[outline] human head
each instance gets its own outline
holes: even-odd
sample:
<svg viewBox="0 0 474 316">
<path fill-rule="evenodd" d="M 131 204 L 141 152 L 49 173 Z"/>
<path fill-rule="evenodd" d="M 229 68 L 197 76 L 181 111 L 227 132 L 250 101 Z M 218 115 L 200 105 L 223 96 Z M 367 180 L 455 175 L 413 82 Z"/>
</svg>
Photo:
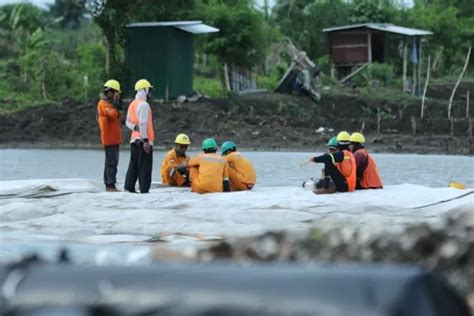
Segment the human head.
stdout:
<svg viewBox="0 0 474 316">
<path fill-rule="evenodd" d="M 206 138 L 202 143 L 202 148 L 205 153 L 216 153 L 217 151 L 217 144 L 214 138 Z"/>
<path fill-rule="evenodd" d="M 120 85 L 118 81 L 113 79 L 111 79 L 104 83 L 103 89 L 104 93 L 104 94 L 107 98 L 112 99 L 114 96 L 116 92 L 117 92 L 121 93 L 120 89 Z"/>
<path fill-rule="evenodd" d="M 237 150 L 236 145 L 234 142 L 230 141 L 225 141 L 221 146 L 221 154 L 224 156 L 232 152 L 234 152 Z"/>
<path fill-rule="evenodd" d="M 330 138 L 327 144 L 329 154 L 330 153 L 335 153 L 333 152 L 337 151 L 337 138 L 336 136 L 332 136 L 334 137 Z"/>
<path fill-rule="evenodd" d="M 138 92 L 143 90 L 145 93 L 147 97 L 147 99 L 150 99 L 153 88 L 154 88 L 148 80 L 144 79 L 141 79 L 137 81 L 135 85 L 135 91 L 137 91 Z"/>
<path fill-rule="evenodd" d="M 339 132 L 336 138 L 338 146 L 339 149 L 344 150 L 342 149 L 347 149 L 349 144 L 350 144 L 350 134 L 346 131 L 343 131 Z"/>
<path fill-rule="evenodd" d="M 175 140 L 175 149 L 179 154 L 184 155 L 187 149 L 190 144 L 190 140 L 188 136 L 186 134 L 182 133 L 178 135 L 177 136 Z"/>
<path fill-rule="evenodd" d="M 365 140 L 365 138 L 363 134 L 358 132 L 353 132 L 350 138 L 350 142 L 349 149 L 353 152 L 357 151 L 359 149 L 364 148 Z"/>
</svg>

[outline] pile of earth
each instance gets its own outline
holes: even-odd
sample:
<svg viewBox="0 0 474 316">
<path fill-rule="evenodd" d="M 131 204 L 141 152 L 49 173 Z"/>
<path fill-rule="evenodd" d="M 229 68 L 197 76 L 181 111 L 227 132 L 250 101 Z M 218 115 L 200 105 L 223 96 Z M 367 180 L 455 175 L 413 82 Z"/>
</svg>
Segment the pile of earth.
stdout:
<svg viewBox="0 0 474 316">
<path fill-rule="evenodd" d="M 171 147 L 176 134 L 184 132 L 190 136 L 194 147 L 198 148 L 202 138 L 214 137 L 220 142 L 226 139 L 231 139 L 237 142 L 241 148 L 260 150 L 304 150 L 308 151 L 323 149 L 326 141 L 340 130 L 356 131 L 362 129 L 368 137 L 369 149 L 374 152 L 380 152 L 458 154 L 474 154 L 474 138 L 465 133 L 466 127 L 464 121 L 453 136 L 446 130 L 440 131 L 436 126 L 444 122 L 438 123 L 437 118 L 445 109 L 440 107 L 437 100 L 428 101 L 431 118 L 419 125 L 414 138 L 409 118 L 419 112 L 419 102 L 415 100 L 402 104 L 395 100 L 368 101 L 355 94 L 326 92 L 318 105 L 305 96 L 269 93 L 254 94 L 224 99 L 209 99 L 205 98 L 193 103 L 151 103 L 154 116 L 154 126 L 157 137 L 156 145 L 161 148 Z M 0 112 L 0 147 L 100 147 L 100 140 L 96 114 L 96 101 L 88 103 L 66 102 L 59 104 L 47 105 L 14 112 Z M 378 131 L 376 112 L 379 106 L 383 106 L 384 116 L 381 126 Z M 130 132 L 124 125 L 122 142 L 126 143 L 130 136 Z"/>
<path fill-rule="evenodd" d="M 425 267 L 429 270 L 445 274 L 449 282 L 457 288 L 467 299 L 474 312 L 474 210 L 459 210 L 448 215 L 445 220 L 436 225 L 420 224 L 410 226 L 399 232 L 372 232 L 360 227 L 344 227 L 328 230 L 313 229 L 303 238 L 281 232 L 270 232 L 256 237 L 226 240 L 198 252 L 198 259 L 206 262 L 216 260 L 229 260 L 248 263 L 253 262 L 285 261 L 290 262 L 367 262 L 409 264 L 418 264 Z"/>
</svg>

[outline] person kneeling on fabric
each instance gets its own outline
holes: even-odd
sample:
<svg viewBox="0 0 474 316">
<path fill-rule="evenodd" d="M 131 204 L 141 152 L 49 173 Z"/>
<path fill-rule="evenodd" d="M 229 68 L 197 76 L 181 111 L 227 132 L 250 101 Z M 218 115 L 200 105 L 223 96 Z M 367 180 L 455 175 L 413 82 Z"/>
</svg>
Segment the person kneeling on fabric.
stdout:
<svg viewBox="0 0 474 316">
<path fill-rule="evenodd" d="M 351 135 L 350 140 L 350 145 L 349 147 L 354 156 L 356 163 L 357 167 L 356 180 L 356 189 L 383 189 L 383 184 L 377 166 L 373 158 L 367 151 L 364 146 L 365 142 L 365 138 L 363 134 L 356 132 Z"/>
<path fill-rule="evenodd" d="M 191 191 L 198 193 L 230 192 L 230 183 L 229 178 L 228 165 L 225 159 L 216 153 L 217 151 L 217 142 L 212 138 L 208 138 L 203 141 L 202 145 L 203 153 L 190 159 L 188 163 L 190 177 L 191 179 Z"/>
<path fill-rule="evenodd" d="M 329 153 L 316 157 L 310 158 L 310 161 L 318 163 L 324 163 L 325 174 L 329 175 L 334 182 L 337 192 L 351 192 L 355 190 L 356 184 L 356 165 L 354 155 L 349 151 L 348 147 L 350 143 L 350 134 L 345 131 L 341 131 L 337 136 L 337 151 L 331 154 Z M 317 189 L 313 192 L 317 194 L 328 193 L 335 193 L 322 190 L 318 191 Z"/>
<path fill-rule="evenodd" d="M 161 167 L 161 171 L 162 183 L 172 186 L 189 186 L 189 175 L 187 167 L 187 164 L 189 160 L 189 156 L 185 153 L 187 149 L 190 144 L 190 138 L 185 134 L 178 134 L 175 140 L 175 148 L 171 149 L 166 155 L 163 160 Z"/>
<path fill-rule="evenodd" d="M 336 191 L 336 187 L 331 177 L 328 173 L 327 174 L 324 168 L 321 171 L 321 177 L 317 183 L 315 185 L 315 193 L 320 194 L 324 194 L 335 193 Z M 327 145 L 328 149 L 328 154 L 334 154 L 337 150 L 337 138 L 338 137 L 334 136 L 328 141 Z"/>
<path fill-rule="evenodd" d="M 229 166 L 229 177 L 232 191 L 251 190 L 256 182 L 256 173 L 254 168 L 250 160 L 244 157 L 237 151 L 236 144 L 231 141 L 225 141 L 221 147 L 221 153 L 224 158 L 227 162 Z"/>
</svg>

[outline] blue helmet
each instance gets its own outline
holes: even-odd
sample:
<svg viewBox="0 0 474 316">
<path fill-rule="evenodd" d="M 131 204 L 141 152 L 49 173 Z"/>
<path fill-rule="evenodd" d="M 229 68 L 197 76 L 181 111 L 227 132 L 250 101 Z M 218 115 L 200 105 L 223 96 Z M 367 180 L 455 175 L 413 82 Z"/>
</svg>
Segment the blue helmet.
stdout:
<svg viewBox="0 0 474 316">
<path fill-rule="evenodd" d="M 225 141 L 221 146 L 221 154 L 223 154 L 227 151 L 232 149 L 236 149 L 236 144 L 234 142 L 230 141 Z"/>
</svg>

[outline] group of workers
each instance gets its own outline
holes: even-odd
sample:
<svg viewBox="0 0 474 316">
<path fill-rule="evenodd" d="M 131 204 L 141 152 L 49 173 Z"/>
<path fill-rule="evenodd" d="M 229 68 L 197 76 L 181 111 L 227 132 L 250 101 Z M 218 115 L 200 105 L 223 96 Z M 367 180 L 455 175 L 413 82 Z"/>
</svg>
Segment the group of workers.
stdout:
<svg viewBox="0 0 474 316">
<path fill-rule="evenodd" d="M 383 184 L 375 161 L 364 147 L 365 141 L 364 135 L 358 132 L 350 134 L 345 131 L 341 131 L 338 135 L 331 138 L 327 144 L 328 148 L 328 153 L 315 157 L 310 158 L 308 161 L 325 164 L 322 172 L 321 179 L 317 182 L 313 193 L 320 194 L 328 194 L 338 192 L 352 192 L 357 189 L 383 189 Z"/>
<path fill-rule="evenodd" d="M 240 154 L 235 143 L 231 141 L 224 141 L 221 146 L 221 155 L 217 154 L 218 146 L 214 138 L 207 138 L 202 143 L 203 152 L 195 157 L 190 158 L 186 152 L 191 143 L 187 134 L 178 134 L 175 140 L 175 147 L 166 154 L 161 165 L 161 179 L 163 184 L 171 186 L 190 186 L 192 192 L 203 193 L 251 190 L 256 182 L 256 173 L 251 161 Z M 383 187 L 375 162 L 364 148 L 365 138 L 361 133 L 350 134 L 344 131 L 329 140 L 327 153 L 317 157 L 312 157 L 308 161 L 325 164 L 322 175 L 313 192 L 319 194 L 341 192 L 350 192 L 356 189 L 377 189 Z M 127 111 L 126 126 L 131 130 L 130 149 L 130 158 L 124 186 L 125 191 L 137 193 L 135 187 L 138 180 L 140 193 L 148 193 L 151 185 L 153 160 L 153 143 L 155 139 L 152 112 L 148 101 L 154 88 L 148 80 L 142 79 L 136 82 L 135 87 L 136 94 Z M 121 93 L 119 81 L 109 80 L 104 84 L 102 97 L 97 106 L 98 119 L 101 135 L 101 140 L 105 150 L 104 182 L 107 192 L 118 192 L 116 176 L 119 157 L 119 147 L 121 143 Z"/>
<path fill-rule="evenodd" d="M 231 141 L 225 141 L 221 146 L 221 155 L 217 154 L 218 146 L 214 138 L 207 138 L 202 143 L 203 154 L 191 158 L 185 153 L 191 143 L 189 137 L 185 134 L 179 134 L 175 140 L 175 147 L 168 152 L 162 161 L 161 172 L 162 183 L 171 186 L 190 186 L 192 192 L 203 193 L 251 190 L 256 182 L 256 173 L 251 161 L 240 154 L 235 143 Z M 153 158 L 153 141 L 155 140 L 152 111 L 148 102 L 154 87 L 144 78 L 135 83 L 136 98 L 130 103 L 127 113 L 126 125 L 131 131 L 130 150 L 131 154 L 124 187 L 125 191 L 137 193 L 135 187 L 138 180 L 140 193 L 148 193 L 151 185 Z M 115 80 L 109 80 L 104 84 L 103 95 L 97 106 L 99 128 L 101 132 L 101 140 L 105 150 L 105 157 L 104 180 L 107 192 L 118 192 L 116 176 L 119 157 L 119 147 L 121 143 L 121 125 L 120 127 L 122 105 L 120 96 L 121 92 L 119 82 Z"/>
</svg>

